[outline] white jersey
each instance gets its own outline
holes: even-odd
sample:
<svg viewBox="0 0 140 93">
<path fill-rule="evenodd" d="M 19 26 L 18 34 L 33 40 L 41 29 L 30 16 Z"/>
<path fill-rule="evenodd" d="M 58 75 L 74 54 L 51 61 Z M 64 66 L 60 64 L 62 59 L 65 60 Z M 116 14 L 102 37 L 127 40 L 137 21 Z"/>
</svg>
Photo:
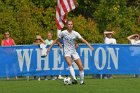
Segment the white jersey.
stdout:
<svg viewBox="0 0 140 93">
<path fill-rule="evenodd" d="M 116 39 L 112 38 L 105 37 L 104 43 L 107 44 L 116 44 Z"/>
<path fill-rule="evenodd" d="M 130 39 L 131 44 L 136 45 L 140 45 L 140 40 L 131 39 L 131 41 Z"/>
<path fill-rule="evenodd" d="M 73 30 L 72 31 L 70 34 L 67 30 L 65 30 L 61 32 L 60 31 L 59 38 L 63 38 L 64 47 L 64 51 L 65 55 L 75 53 L 76 52 L 75 45 L 75 41 L 78 37 L 78 39 L 82 38 L 80 34 L 77 32 Z"/>
</svg>

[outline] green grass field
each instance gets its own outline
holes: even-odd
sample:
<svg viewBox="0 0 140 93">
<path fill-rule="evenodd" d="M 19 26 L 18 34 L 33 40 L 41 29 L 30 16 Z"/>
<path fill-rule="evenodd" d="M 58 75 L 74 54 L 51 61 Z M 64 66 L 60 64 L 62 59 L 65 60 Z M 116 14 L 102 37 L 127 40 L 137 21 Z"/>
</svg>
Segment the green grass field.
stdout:
<svg viewBox="0 0 140 93">
<path fill-rule="evenodd" d="M 13 80 L 13 79 L 8 81 L 6 80 L 0 80 L 0 93 L 140 93 L 140 78 L 126 78 L 108 79 L 97 79 L 85 78 L 85 83 L 87 84 L 83 85 L 78 84 L 76 85 L 64 85 L 62 80 L 53 80 L 55 81 L 49 80 L 45 81 L 43 80 L 39 81 L 35 80 L 31 80 L 29 81 L 21 79 L 17 80 Z"/>
</svg>

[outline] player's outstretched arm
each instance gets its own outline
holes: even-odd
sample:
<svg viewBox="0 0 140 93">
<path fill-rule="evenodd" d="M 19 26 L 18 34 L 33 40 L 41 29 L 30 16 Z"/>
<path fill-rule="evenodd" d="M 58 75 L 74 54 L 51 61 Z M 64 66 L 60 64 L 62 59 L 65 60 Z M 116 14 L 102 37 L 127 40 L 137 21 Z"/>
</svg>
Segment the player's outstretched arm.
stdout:
<svg viewBox="0 0 140 93">
<path fill-rule="evenodd" d="M 81 38 L 81 41 L 88 45 L 88 46 L 93 52 L 94 48 L 83 38 Z"/>
<path fill-rule="evenodd" d="M 58 42 L 59 38 L 57 38 L 57 40 L 56 38 L 47 50 L 47 52 L 49 52 L 53 45 Z"/>
</svg>

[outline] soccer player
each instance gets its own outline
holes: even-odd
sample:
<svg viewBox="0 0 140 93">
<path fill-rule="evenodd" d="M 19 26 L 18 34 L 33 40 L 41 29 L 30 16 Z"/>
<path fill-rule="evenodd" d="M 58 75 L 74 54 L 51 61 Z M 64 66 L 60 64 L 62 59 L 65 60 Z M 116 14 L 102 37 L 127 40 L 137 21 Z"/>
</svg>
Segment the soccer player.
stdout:
<svg viewBox="0 0 140 93">
<path fill-rule="evenodd" d="M 80 84 L 83 85 L 84 83 L 84 72 L 81 60 L 77 52 L 76 51 L 75 44 L 75 40 L 78 38 L 79 39 L 88 45 L 88 46 L 93 52 L 94 48 L 83 38 L 82 37 L 79 33 L 73 30 L 73 24 L 72 20 L 68 20 L 67 23 L 67 30 L 62 31 L 59 35 L 57 39 L 55 40 L 54 41 L 50 46 L 48 49 L 48 53 L 49 52 L 51 48 L 59 39 L 63 38 L 64 48 L 64 55 L 70 71 L 70 73 L 73 79 L 73 83 L 72 81 L 73 84 L 77 84 L 77 82 L 74 69 L 72 66 L 71 58 L 73 59 L 78 66 L 78 67 L 80 71 Z"/>
</svg>

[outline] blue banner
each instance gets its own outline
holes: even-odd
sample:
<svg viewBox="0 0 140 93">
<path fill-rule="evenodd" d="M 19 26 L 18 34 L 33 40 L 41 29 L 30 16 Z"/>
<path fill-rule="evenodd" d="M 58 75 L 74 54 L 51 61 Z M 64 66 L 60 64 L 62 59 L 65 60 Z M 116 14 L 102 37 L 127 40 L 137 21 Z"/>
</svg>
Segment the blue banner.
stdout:
<svg viewBox="0 0 140 93">
<path fill-rule="evenodd" d="M 65 75 L 69 75 L 69 69 L 64 57 L 63 49 L 60 49 L 57 45 L 53 46 L 53 47 L 47 57 L 41 57 L 41 53 L 39 47 L 40 46 L 28 45 L 24 45 L 22 46 L 21 46 L 0 47 L 0 77 L 15 76 L 28 76 L 55 75 L 60 75 L 58 74 Z M 82 61 L 85 73 L 86 74 L 140 74 L 140 46 L 138 45 L 117 45 L 95 44 L 91 45 L 93 46 L 95 50 L 93 51 L 90 50 L 87 45 L 83 44 L 80 44 L 78 49 L 77 50 L 78 53 Z M 80 74 L 77 66 L 72 60 L 74 68 L 76 72 L 76 74 Z"/>
</svg>

